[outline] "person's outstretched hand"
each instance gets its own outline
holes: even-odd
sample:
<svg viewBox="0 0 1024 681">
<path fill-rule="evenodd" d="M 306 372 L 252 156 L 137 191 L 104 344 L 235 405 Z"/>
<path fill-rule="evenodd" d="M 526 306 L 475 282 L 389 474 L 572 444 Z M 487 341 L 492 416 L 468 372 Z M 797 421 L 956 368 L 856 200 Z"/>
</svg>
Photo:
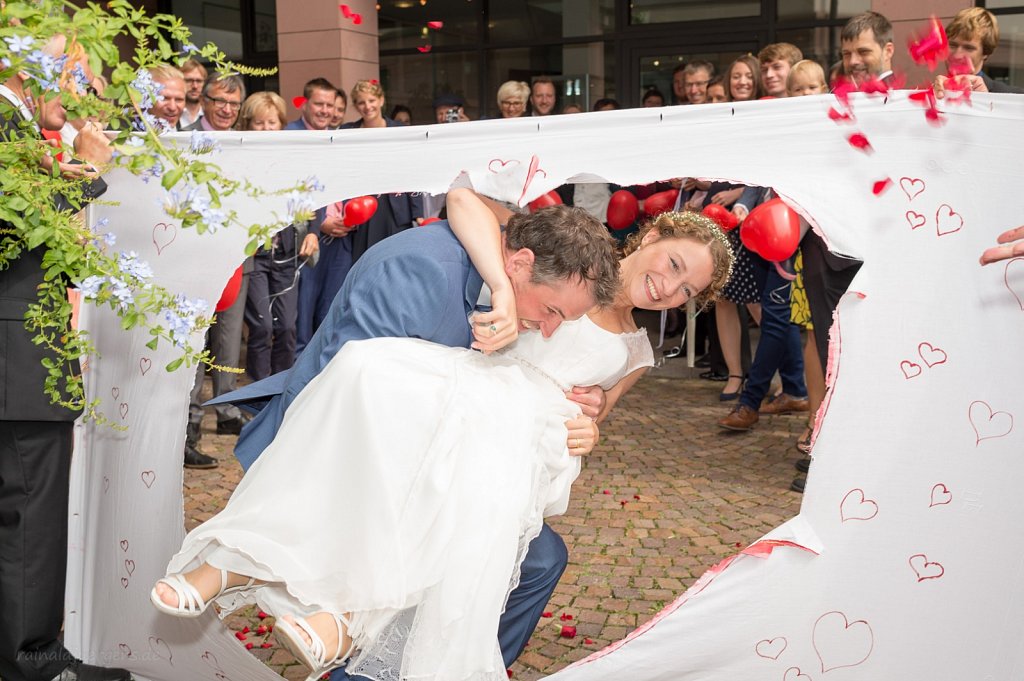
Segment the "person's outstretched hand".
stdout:
<svg viewBox="0 0 1024 681">
<path fill-rule="evenodd" d="M 997 239 L 997 243 L 1002 245 L 989 248 L 983 252 L 980 258 L 980 264 L 985 265 L 1019 256 L 1024 256 L 1024 225 L 1010 230 L 999 235 Z"/>
<path fill-rule="evenodd" d="M 472 324 L 474 341 L 470 347 L 489 354 L 515 341 L 518 336 L 518 319 L 514 294 L 511 285 L 492 290 L 491 295 L 492 310 L 488 312 L 479 312 L 472 315 Z"/>
</svg>

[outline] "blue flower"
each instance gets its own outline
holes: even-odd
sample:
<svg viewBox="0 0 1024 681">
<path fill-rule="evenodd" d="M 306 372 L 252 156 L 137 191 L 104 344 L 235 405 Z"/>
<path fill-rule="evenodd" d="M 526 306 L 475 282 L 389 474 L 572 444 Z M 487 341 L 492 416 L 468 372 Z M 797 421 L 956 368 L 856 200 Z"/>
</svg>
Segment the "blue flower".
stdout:
<svg viewBox="0 0 1024 681">
<path fill-rule="evenodd" d="M 34 42 L 34 39 L 30 36 L 18 36 L 8 36 L 4 38 L 8 45 L 10 51 L 14 53 L 19 53 L 23 50 L 28 50 Z"/>
<path fill-rule="evenodd" d="M 299 222 L 308 220 L 311 214 L 315 212 L 315 206 L 312 200 L 306 195 L 296 191 L 288 194 L 287 197 L 286 210 L 292 222 Z"/>
<path fill-rule="evenodd" d="M 93 275 L 83 280 L 79 286 L 82 296 L 86 299 L 95 299 L 98 295 L 103 286 L 106 281 L 105 277 Z"/>
<path fill-rule="evenodd" d="M 129 285 L 124 281 L 115 277 L 109 277 L 110 295 L 115 299 L 120 310 L 125 312 L 134 302 L 134 295 Z"/>
<path fill-rule="evenodd" d="M 128 252 L 120 252 L 118 255 L 118 266 L 121 272 L 135 279 L 140 281 L 152 278 L 153 274 L 151 267 L 147 262 L 140 260 L 138 254 L 132 250 Z"/>
<path fill-rule="evenodd" d="M 163 309 L 164 316 L 172 342 L 179 347 L 185 347 L 190 335 L 194 332 L 197 325 L 197 318 L 205 315 L 208 309 L 208 304 L 205 300 L 199 299 L 191 300 L 182 294 L 178 294 L 174 300 L 174 307 Z"/>
<path fill-rule="evenodd" d="M 306 186 L 309 191 L 319 192 L 323 192 L 326 188 L 324 186 L 316 176 L 312 175 L 305 179 L 303 184 Z"/>
<path fill-rule="evenodd" d="M 193 131 L 190 141 L 190 152 L 197 154 L 203 154 L 215 151 L 219 151 L 221 148 L 220 144 L 210 135 L 204 132 L 198 131 Z"/>
<path fill-rule="evenodd" d="M 185 43 L 182 45 L 182 49 L 185 54 L 192 54 L 197 53 L 200 51 L 198 47 L 191 43 Z"/>
</svg>

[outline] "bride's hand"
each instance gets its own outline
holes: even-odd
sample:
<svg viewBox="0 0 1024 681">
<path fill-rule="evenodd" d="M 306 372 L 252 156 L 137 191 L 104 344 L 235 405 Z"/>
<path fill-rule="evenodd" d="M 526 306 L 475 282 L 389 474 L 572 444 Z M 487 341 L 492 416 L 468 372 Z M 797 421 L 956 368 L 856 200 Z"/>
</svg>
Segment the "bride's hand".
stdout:
<svg viewBox="0 0 1024 681">
<path fill-rule="evenodd" d="M 567 446 L 569 454 L 575 456 L 583 456 L 589 454 L 597 444 L 599 436 L 599 429 L 597 423 L 589 417 L 582 415 L 574 419 L 564 422 L 568 431 Z"/>
<path fill-rule="evenodd" d="M 518 321 L 515 297 L 510 285 L 492 290 L 491 295 L 492 311 L 473 314 L 472 320 L 474 341 L 470 347 L 489 354 L 515 341 L 518 336 Z"/>
</svg>

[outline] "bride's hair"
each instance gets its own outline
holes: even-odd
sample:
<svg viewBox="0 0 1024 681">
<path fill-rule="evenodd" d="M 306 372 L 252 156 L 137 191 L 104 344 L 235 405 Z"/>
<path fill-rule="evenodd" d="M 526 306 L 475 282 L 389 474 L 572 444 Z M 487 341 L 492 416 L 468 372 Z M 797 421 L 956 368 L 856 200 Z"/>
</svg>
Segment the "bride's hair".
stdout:
<svg viewBox="0 0 1024 681">
<path fill-rule="evenodd" d="M 699 213 L 687 211 L 662 213 L 642 226 L 639 231 L 630 235 L 623 247 L 623 255 L 627 256 L 639 248 L 644 237 L 652 230 L 656 230 L 661 238 L 670 238 L 689 239 L 708 246 L 713 260 L 713 274 L 711 283 L 694 297 L 698 309 L 703 309 L 719 298 L 731 275 L 734 259 L 732 248 L 727 237 L 715 221 Z"/>
</svg>

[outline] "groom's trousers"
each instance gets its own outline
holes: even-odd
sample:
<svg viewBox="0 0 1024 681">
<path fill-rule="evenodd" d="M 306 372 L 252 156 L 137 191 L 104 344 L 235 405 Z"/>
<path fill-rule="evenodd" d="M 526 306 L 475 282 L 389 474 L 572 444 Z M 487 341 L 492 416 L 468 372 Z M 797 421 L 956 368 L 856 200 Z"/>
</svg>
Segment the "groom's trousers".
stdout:
<svg viewBox="0 0 1024 681">
<path fill-rule="evenodd" d="M 568 555 L 564 540 L 545 524 L 541 532 L 530 544 L 528 552 L 522 564 L 519 585 L 509 596 L 505 610 L 499 621 L 498 638 L 506 668 L 510 667 L 526 646 L 568 562 Z M 360 676 L 349 676 L 343 668 L 333 671 L 331 681 L 360 680 Z"/>
</svg>

